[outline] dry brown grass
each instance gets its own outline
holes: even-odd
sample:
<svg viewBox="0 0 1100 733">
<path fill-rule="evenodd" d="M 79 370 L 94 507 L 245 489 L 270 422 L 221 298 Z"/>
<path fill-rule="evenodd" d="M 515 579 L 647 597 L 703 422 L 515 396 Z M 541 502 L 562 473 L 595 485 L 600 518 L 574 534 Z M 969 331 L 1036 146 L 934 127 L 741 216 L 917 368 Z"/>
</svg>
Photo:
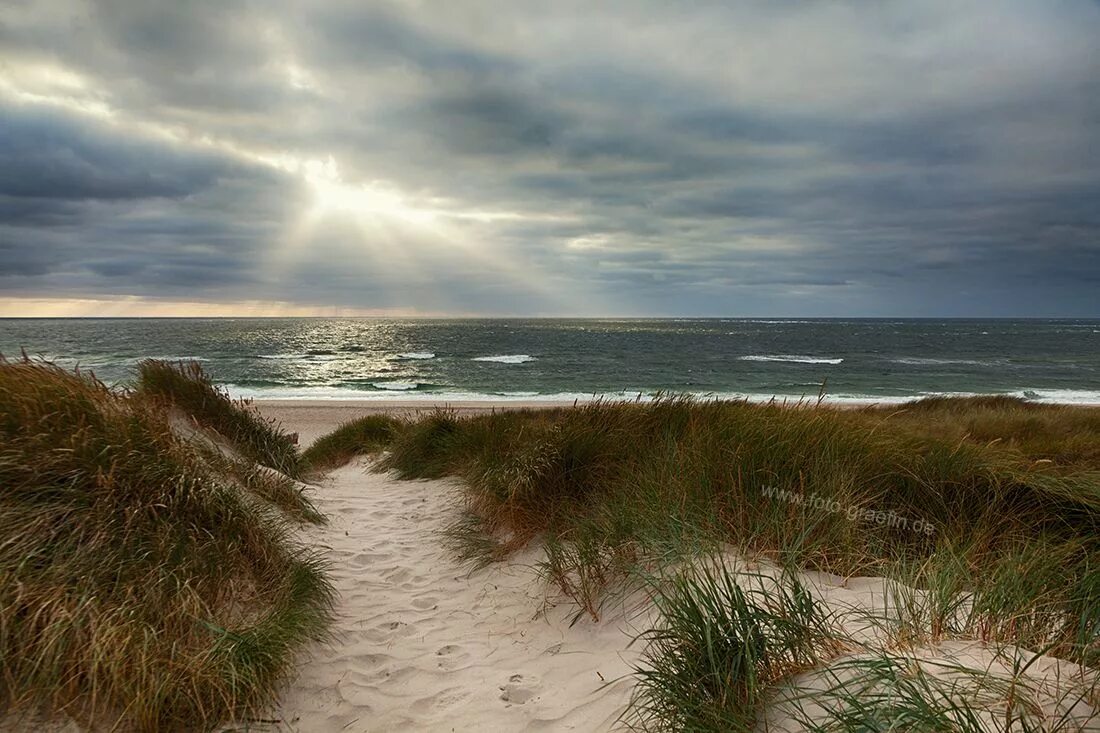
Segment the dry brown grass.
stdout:
<svg viewBox="0 0 1100 733">
<path fill-rule="evenodd" d="M 333 595 L 318 557 L 290 539 L 288 517 L 213 466 L 197 447 L 173 432 L 163 404 L 110 390 L 86 374 L 68 372 L 45 362 L 0 360 L 0 706 L 10 711 L 70 716 L 85 723 L 139 730 L 201 729 L 235 717 L 245 717 L 267 704 L 290 669 L 293 654 L 305 641 L 323 636 Z"/>
</svg>

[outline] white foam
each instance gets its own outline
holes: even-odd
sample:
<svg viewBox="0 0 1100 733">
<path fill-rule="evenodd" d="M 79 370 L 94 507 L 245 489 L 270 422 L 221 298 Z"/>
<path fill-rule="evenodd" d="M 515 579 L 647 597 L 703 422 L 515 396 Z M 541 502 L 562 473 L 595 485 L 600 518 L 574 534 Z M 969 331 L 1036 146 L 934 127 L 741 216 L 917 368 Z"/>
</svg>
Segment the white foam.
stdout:
<svg viewBox="0 0 1100 733">
<path fill-rule="evenodd" d="M 1060 389 L 1030 389 L 1012 393 L 1012 396 L 1020 397 L 1035 402 L 1061 404 L 1100 405 L 1100 391 Z"/>
<path fill-rule="evenodd" d="M 392 385 L 413 385 L 411 382 L 381 382 L 374 385 L 375 389 L 367 390 L 339 387 L 243 387 L 231 384 L 224 385 L 233 396 L 254 399 L 289 400 L 326 400 L 337 401 L 360 400 L 390 400 L 436 402 L 481 402 L 584 403 L 598 400 L 609 401 L 652 402 L 656 393 L 629 390 L 605 393 L 562 392 L 542 394 L 531 392 L 484 393 L 466 391 L 424 391 L 408 387 L 400 388 Z M 878 395 L 855 393 L 827 393 L 821 401 L 826 404 L 849 405 L 900 404 L 929 397 L 972 397 L 990 393 L 962 392 L 920 392 L 907 395 Z M 1060 404 L 1100 405 L 1100 392 L 1081 390 L 1051 390 L 1042 389 L 1011 392 L 1006 394 L 1036 402 Z M 791 394 L 735 392 L 693 392 L 692 397 L 709 400 L 746 400 L 754 403 L 773 401 L 790 404 L 818 402 L 817 393 Z M 402 392 L 399 399 L 392 392 Z"/>
<path fill-rule="evenodd" d="M 271 400 L 362 400 L 376 398 L 393 398 L 376 391 L 368 391 L 350 388 L 322 386 L 254 387 L 242 386 L 230 383 L 222 385 L 233 397 L 237 398 Z"/>
<path fill-rule="evenodd" d="M 835 365 L 843 362 L 844 358 L 820 357 L 809 356 L 803 355 L 749 355 L 738 358 L 744 361 L 771 362 L 797 363 L 816 364 L 826 364 Z"/>
<path fill-rule="evenodd" d="M 804 320 L 782 319 L 750 319 L 742 321 L 738 319 L 733 319 L 731 320 L 721 322 L 740 322 L 762 324 L 777 324 L 781 325 L 790 324 L 806 324 L 813 323 L 813 321 Z"/>
<path fill-rule="evenodd" d="M 414 390 L 419 387 L 419 383 L 406 381 L 393 381 L 391 382 L 376 382 L 372 383 L 372 386 L 379 390 L 396 391 L 405 391 Z"/>
<path fill-rule="evenodd" d="M 484 393 L 465 391 L 440 391 L 406 390 L 398 397 L 387 391 L 376 389 L 371 390 L 342 387 L 305 386 L 293 387 L 247 387 L 231 384 L 224 385 L 233 397 L 264 400 L 381 401 L 398 399 L 404 401 L 445 402 L 575 402 L 588 402 L 598 399 L 613 401 L 652 401 L 652 395 L 639 392 L 592 393 L 566 392 L 541 394 L 533 392 L 493 393 Z"/>
<path fill-rule="evenodd" d="M 149 357 L 133 357 L 123 360 L 118 363 L 139 363 L 148 359 L 173 363 L 180 362 L 205 362 L 209 361 L 207 358 L 199 356 L 153 356 Z"/>
<path fill-rule="evenodd" d="M 124 366 L 134 366 L 148 360 L 162 361 L 174 364 L 181 362 L 207 362 L 208 358 L 197 356 L 178 356 L 170 355 L 136 356 L 125 357 L 119 356 L 90 356 L 85 358 L 56 356 L 50 354 L 32 355 L 30 356 L 42 356 L 52 363 L 63 365 L 79 365 L 83 367 Z"/>
<path fill-rule="evenodd" d="M 512 364 L 520 364 L 532 361 L 537 357 L 525 354 L 518 354 L 516 355 L 501 355 L 477 357 L 473 358 L 472 361 L 489 362 Z"/>
<path fill-rule="evenodd" d="M 426 360 L 435 358 L 435 353 L 429 352 L 408 352 L 404 353 L 399 353 L 396 358 L 404 360 Z"/>
</svg>

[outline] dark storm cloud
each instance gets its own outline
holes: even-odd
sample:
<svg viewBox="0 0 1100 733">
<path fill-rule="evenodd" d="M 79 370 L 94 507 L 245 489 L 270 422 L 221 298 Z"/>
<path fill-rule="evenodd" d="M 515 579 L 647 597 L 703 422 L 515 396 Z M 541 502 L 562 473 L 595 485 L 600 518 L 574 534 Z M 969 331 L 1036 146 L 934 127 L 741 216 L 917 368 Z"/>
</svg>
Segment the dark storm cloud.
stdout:
<svg viewBox="0 0 1100 733">
<path fill-rule="evenodd" d="M 343 2 L 220 3 L 45 0 L 0 8 L 0 68 L 10 71 L 0 91 L 0 289 L 21 294 L 273 299 L 358 306 L 517 313 L 831 314 L 1096 314 L 1100 247 L 1100 6 L 1086 0 L 977 2 L 695 4 L 690 10 L 657 3 L 606 9 L 578 3 L 407 4 Z M 307 160 L 344 184 L 399 192 L 400 206 L 370 196 L 328 212 L 310 196 Z M 340 220 L 351 209 L 376 207 L 360 221 Z M 429 226 L 404 209 L 431 211 Z"/>
<path fill-rule="evenodd" d="M 0 106 L 0 281 L 6 291 L 35 294 L 39 282 L 58 283 L 83 295 L 141 294 L 166 297 L 201 294 L 228 285 L 248 285 L 256 282 L 255 265 L 284 222 L 284 206 L 296 195 L 294 186 L 265 166 L 250 165 L 232 157 L 122 130 L 108 124 L 34 106 Z"/>
<path fill-rule="evenodd" d="M 144 141 L 137 141 L 80 120 L 39 109 L 0 108 L 0 197 L 43 199 L 139 199 L 153 197 L 182 197 L 208 187 L 231 168 L 225 161 Z"/>
</svg>

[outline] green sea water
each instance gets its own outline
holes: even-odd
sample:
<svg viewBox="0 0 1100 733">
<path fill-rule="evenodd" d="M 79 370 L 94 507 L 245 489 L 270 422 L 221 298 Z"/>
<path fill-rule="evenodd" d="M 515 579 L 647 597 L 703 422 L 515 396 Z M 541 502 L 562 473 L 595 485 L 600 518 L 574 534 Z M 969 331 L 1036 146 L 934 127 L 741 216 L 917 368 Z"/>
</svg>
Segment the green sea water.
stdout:
<svg viewBox="0 0 1100 733">
<path fill-rule="evenodd" d="M 930 394 L 1007 393 L 1038 400 L 1069 403 L 1100 402 L 1100 320 L 691 319 L 636 320 L 188 319 L 0 319 L 0 353 L 17 357 L 21 350 L 70 366 L 81 365 L 109 383 L 130 381 L 138 361 L 147 357 L 200 360 L 209 374 L 236 395 L 260 398 L 342 399 L 584 399 L 595 395 L 646 396 L 665 391 L 754 398 L 815 398 L 823 392 L 830 401 L 866 400 L 897 401 Z"/>
</svg>

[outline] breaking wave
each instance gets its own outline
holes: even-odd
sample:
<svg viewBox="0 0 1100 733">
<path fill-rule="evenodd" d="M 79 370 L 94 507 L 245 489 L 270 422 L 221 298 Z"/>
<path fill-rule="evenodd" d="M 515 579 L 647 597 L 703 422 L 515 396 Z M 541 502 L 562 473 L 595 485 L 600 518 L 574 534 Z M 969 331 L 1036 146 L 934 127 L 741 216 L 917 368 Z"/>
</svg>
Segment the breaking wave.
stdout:
<svg viewBox="0 0 1100 733">
<path fill-rule="evenodd" d="M 536 357 L 525 354 L 518 354 L 516 355 L 501 355 L 477 357 L 473 358 L 472 361 L 501 363 L 510 364 L 520 364 L 536 360 Z"/>
<path fill-rule="evenodd" d="M 800 363 L 809 364 L 824 364 L 835 365 L 843 362 L 844 358 L 823 357 L 819 357 L 803 355 L 748 355 L 739 357 L 739 360 L 745 361 L 768 362 Z"/>
</svg>

